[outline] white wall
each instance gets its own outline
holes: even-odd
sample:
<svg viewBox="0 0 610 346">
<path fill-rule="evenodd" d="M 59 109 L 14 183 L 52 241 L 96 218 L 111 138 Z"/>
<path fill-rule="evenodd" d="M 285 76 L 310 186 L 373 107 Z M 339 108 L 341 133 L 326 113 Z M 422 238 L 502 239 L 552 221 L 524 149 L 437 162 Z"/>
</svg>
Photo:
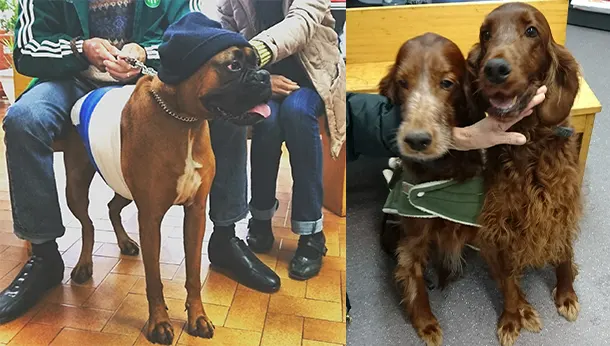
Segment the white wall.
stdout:
<svg viewBox="0 0 610 346">
<path fill-rule="evenodd" d="M 212 19 L 218 20 L 216 5 L 218 1 L 219 0 L 199 0 L 202 11 L 205 15 Z"/>
</svg>

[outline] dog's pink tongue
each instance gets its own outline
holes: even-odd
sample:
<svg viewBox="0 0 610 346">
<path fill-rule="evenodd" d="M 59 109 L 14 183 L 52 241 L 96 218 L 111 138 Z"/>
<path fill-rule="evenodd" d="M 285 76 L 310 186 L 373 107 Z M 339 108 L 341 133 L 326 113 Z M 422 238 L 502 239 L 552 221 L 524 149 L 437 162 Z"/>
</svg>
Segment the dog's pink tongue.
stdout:
<svg viewBox="0 0 610 346">
<path fill-rule="evenodd" d="M 500 99 L 496 99 L 492 98 L 491 97 L 490 102 L 494 107 L 502 109 L 511 107 L 513 104 L 514 99 L 506 99 L 504 100 Z"/>
<path fill-rule="evenodd" d="M 258 105 L 249 110 L 248 113 L 256 113 L 260 115 L 265 118 L 267 118 L 270 116 L 271 110 L 268 104 L 261 104 L 259 105 Z"/>
</svg>

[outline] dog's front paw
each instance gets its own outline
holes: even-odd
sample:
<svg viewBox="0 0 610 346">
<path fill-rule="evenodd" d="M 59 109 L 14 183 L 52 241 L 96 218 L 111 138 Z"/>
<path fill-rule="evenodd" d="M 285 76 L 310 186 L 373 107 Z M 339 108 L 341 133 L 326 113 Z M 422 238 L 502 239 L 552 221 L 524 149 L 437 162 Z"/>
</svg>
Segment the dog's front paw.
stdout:
<svg viewBox="0 0 610 346">
<path fill-rule="evenodd" d="M 523 328 L 531 332 L 535 332 L 537 333 L 541 331 L 542 327 L 542 323 L 538 313 L 531 305 L 527 304 L 520 308 L 519 312 L 521 316 L 521 321 Z"/>
<path fill-rule="evenodd" d="M 552 295 L 554 298 L 558 313 L 562 316 L 568 321 L 572 322 L 576 321 L 579 314 L 580 307 L 577 295 L 573 292 L 568 291 L 557 294 L 557 288 L 555 288 L 552 293 Z"/>
<path fill-rule="evenodd" d="M 500 343 L 503 346 L 512 346 L 515 342 L 520 334 L 521 327 L 521 317 L 519 313 L 513 314 L 505 311 L 500 319 L 497 332 Z"/>
<path fill-rule="evenodd" d="M 155 343 L 169 345 L 173 344 L 173 339 L 174 335 L 173 328 L 169 319 L 165 320 L 157 321 L 153 321 L 151 316 L 151 320 L 149 320 L 147 332 L 147 337 L 150 342 Z"/>
<path fill-rule="evenodd" d="M 123 255 L 133 256 L 137 256 L 139 253 L 139 245 L 133 240 L 129 238 L 126 239 L 126 240 L 120 243 L 119 242 L 119 246 Z"/>
<path fill-rule="evenodd" d="M 200 316 L 193 321 L 188 321 L 187 332 L 191 335 L 196 336 L 204 338 L 212 338 L 214 334 L 215 327 L 210 319 L 206 316 Z"/>
<path fill-rule="evenodd" d="M 426 346 L 441 346 L 443 341 L 443 333 L 438 321 L 434 320 L 421 328 L 417 328 L 417 332 L 420 337 L 426 344 Z"/>
<path fill-rule="evenodd" d="M 83 284 L 84 283 L 92 277 L 92 262 L 87 262 L 83 263 L 82 264 L 80 260 L 78 263 L 73 269 L 71 273 L 71 279 L 75 282 L 79 284 Z"/>
</svg>

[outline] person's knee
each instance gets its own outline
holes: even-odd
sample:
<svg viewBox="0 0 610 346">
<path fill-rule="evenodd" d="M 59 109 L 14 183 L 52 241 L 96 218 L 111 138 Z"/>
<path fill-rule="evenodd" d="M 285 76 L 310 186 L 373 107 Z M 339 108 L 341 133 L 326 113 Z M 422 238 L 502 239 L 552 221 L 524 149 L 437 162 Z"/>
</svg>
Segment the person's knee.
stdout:
<svg viewBox="0 0 610 346">
<path fill-rule="evenodd" d="M 43 124 L 37 116 L 36 118 L 36 111 L 35 106 L 30 103 L 26 103 L 18 101 L 9 107 L 3 120 L 3 128 L 8 138 L 15 136 L 18 136 L 37 133 L 43 128 Z"/>
<path fill-rule="evenodd" d="M 322 107 L 320 97 L 311 90 L 303 88 L 304 89 L 299 89 L 291 93 L 282 103 L 280 112 L 281 114 L 282 122 L 296 123 L 300 124 L 304 122 L 316 122 Z"/>
</svg>

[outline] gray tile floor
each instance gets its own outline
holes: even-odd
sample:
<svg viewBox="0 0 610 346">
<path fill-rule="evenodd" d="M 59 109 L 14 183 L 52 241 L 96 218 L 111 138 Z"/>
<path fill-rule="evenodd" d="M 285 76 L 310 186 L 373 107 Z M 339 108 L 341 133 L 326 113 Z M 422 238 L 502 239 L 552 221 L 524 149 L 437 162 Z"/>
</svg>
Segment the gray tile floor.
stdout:
<svg viewBox="0 0 610 346">
<path fill-rule="evenodd" d="M 550 295 L 555 279 L 550 269 L 527 273 L 521 284 L 529 300 L 539 312 L 543 320 L 543 331 L 538 334 L 523 332 L 516 345 L 557 346 L 587 346 L 610 345 L 610 202 L 610 62 L 610 32 L 568 26 L 567 45 L 582 66 L 586 79 L 605 108 L 597 117 L 590 148 L 583 191 L 585 196 L 586 214 L 581 223 L 582 233 L 576 245 L 576 259 L 581 268 L 576 283 L 581 305 L 580 318 L 574 323 L 569 323 L 557 314 Z M 378 238 L 381 216 L 380 207 L 387 193 L 381 173 L 385 160 L 362 159 L 348 166 L 347 272 L 348 290 L 353 307 L 352 311 L 353 321 L 348 327 L 347 341 L 350 346 L 387 345 L 422 345 L 403 314 L 391 276 L 393 265 L 380 248 Z M 497 345 L 495 334 L 497 320 L 502 305 L 497 289 L 475 253 L 469 256 L 466 276 L 443 292 L 434 291 L 430 294 L 432 307 L 444 330 L 445 345 L 462 346 Z"/>
</svg>

